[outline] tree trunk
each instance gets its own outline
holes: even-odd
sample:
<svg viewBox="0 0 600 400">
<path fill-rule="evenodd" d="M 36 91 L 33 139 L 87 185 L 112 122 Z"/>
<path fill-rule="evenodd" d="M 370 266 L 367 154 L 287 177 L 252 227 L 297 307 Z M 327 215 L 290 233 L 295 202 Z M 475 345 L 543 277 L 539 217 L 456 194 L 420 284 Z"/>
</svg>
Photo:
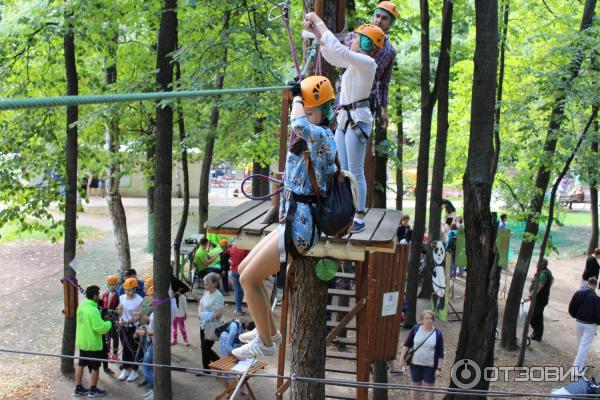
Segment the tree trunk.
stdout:
<svg viewBox="0 0 600 400">
<path fill-rule="evenodd" d="M 433 103 L 430 87 L 431 74 L 430 70 L 429 9 L 428 0 L 420 0 L 421 42 L 421 121 L 419 151 L 417 165 L 417 174 L 415 194 L 415 212 L 408 273 L 406 296 L 408 303 L 408 308 L 404 325 L 411 326 L 416 323 L 416 305 L 418 286 L 418 269 L 420 258 L 421 245 L 425 230 L 428 183 L 429 155 Z M 428 268 L 425 268 L 424 282 L 431 281 L 431 274 Z"/>
<path fill-rule="evenodd" d="M 176 276 L 179 276 L 180 264 L 180 249 L 188 218 L 190 201 L 189 186 L 189 174 L 187 152 L 187 148 L 185 142 L 186 135 L 185 132 L 185 124 L 182 104 L 178 101 L 178 107 L 177 111 L 178 119 L 179 141 L 183 175 L 183 208 L 180 222 L 174 243 L 175 272 Z M 181 78 L 181 67 L 178 61 L 175 63 L 176 73 L 176 79 L 179 86 Z"/>
<path fill-rule="evenodd" d="M 219 120 L 219 105 L 220 97 L 216 95 L 211 112 L 210 128 L 206 140 L 200 176 L 199 197 L 199 232 L 206 233 L 204 224 L 208 218 L 208 213 L 209 205 L 208 194 L 210 187 L 210 172 L 214 152 L 214 148 Z M 227 66 L 228 52 L 228 45 L 229 29 L 231 10 L 225 10 L 223 18 L 223 27 L 222 31 L 224 36 L 223 41 L 223 52 L 222 61 L 223 69 L 217 73 L 215 80 L 215 89 L 219 90 L 223 88 L 225 71 Z"/>
<path fill-rule="evenodd" d="M 480 368 L 494 366 L 495 333 L 497 324 L 498 312 L 497 301 L 501 270 L 498 266 L 495 242 L 497 231 L 497 223 L 490 210 L 491 190 L 491 179 L 490 174 L 493 151 L 493 140 L 497 68 L 498 28 L 498 15 L 497 0 L 477 0 L 475 4 L 476 22 L 476 45 L 474 59 L 474 71 L 472 93 L 471 122 L 467 166 L 463 180 L 467 263 L 469 272 L 465 292 L 463 317 L 456 354 L 456 361 L 470 359 L 476 362 Z M 482 378 L 474 388 L 488 390 L 489 382 Z M 471 398 L 470 396 L 450 395 L 446 398 Z M 453 381 L 450 387 L 457 387 Z"/>
<path fill-rule="evenodd" d="M 440 54 L 436 74 L 436 84 L 438 88 L 437 133 L 432 175 L 428 242 L 430 246 L 436 240 L 446 241 L 446 238 L 440 238 L 441 204 L 443 193 L 443 188 L 446 158 L 446 150 L 448 134 L 449 88 L 450 55 L 451 51 L 453 7 L 453 1 L 445 0 L 443 4 L 442 19 L 442 34 L 440 48 Z M 423 281 L 420 298 L 430 298 L 433 290 L 431 278 Z M 428 249 L 427 256 L 427 266 L 432 265 L 431 253 Z"/>
<path fill-rule="evenodd" d="M 527 322 L 524 324 L 523 329 L 521 344 L 525 343 L 525 341 L 528 335 L 528 331 L 532 315 L 535 308 L 537 297 L 538 277 L 542 269 L 542 264 L 544 259 L 549 238 L 554 217 L 554 207 L 557 189 L 560 183 L 565 176 L 583 141 L 587 132 L 598 114 L 598 107 L 594 106 L 589 120 L 579 138 L 575 147 L 567 159 L 562 169 L 552 187 L 550 197 L 548 209 L 548 214 L 544 236 L 541 242 L 536 274 L 534 278 L 534 284 L 532 289 L 531 302 L 527 318 Z M 521 345 L 517 365 L 517 367 L 522 367 L 524 362 L 525 350 L 525 346 Z"/>
<path fill-rule="evenodd" d="M 146 251 L 151 254 L 154 250 L 154 234 L 155 216 L 154 212 L 155 208 L 154 193 L 154 165 L 156 153 L 155 133 L 156 129 L 156 122 L 153 118 L 149 118 L 148 139 L 147 137 L 148 142 L 146 150 L 146 162 L 147 166 L 151 172 L 146 177 L 146 183 L 148 186 L 146 191 L 147 203 L 147 244 Z"/>
<path fill-rule="evenodd" d="M 598 246 L 599 239 L 598 200 L 598 180 L 595 176 L 595 170 L 592 166 L 590 169 L 590 175 L 592 178 L 590 184 L 590 199 L 592 230 L 590 241 L 588 246 L 587 255 L 591 255 Z M 594 126 L 594 138 L 591 146 L 593 157 L 593 159 L 598 160 L 599 151 L 598 150 L 598 142 L 599 126 L 598 121 L 595 121 Z"/>
<path fill-rule="evenodd" d="M 396 169 L 396 210 L 403 210 L 403 196 L 404 192 L 403 185 L 403 157 L 404 135 L 402 97 L 400 84 L 398 84 L 397 108 L 396 115 L 398 119 L 397 124 L 397 150 L 396 154 L 398 161 L 398 165 Z"/>
<path fill-rule="evenodd" d="M 118 276 L 123 277 L 126 271 L 131 269 L 131 258 L 125 210 L 122 201 L 119 189 L 121 172 L 120 163 L 120 135 L 119 122 L 116 116 L 111 115 L 105 125 L 105 138 L 107 147 L 107 151 L 110 162 L 107 183 L 107 199 L 108 209 L 112 224 L 115 246 L 117 250 L 118 268 Z M 118 33 L 115 31 L 112 40 L 108 45 L 108 58 L 105 73 L 105 83 L 107 87 L 117 82 L 117 63 Z"/>
<path fill-rule="evenodd" d="M 551 166 L 559 135 L 561 125 L 564 119 L 564 108 L 572 82 L 578 76 L 583 58 L 583 50 L 581 44 L 577 44 L 578 48 L 568 67 L 566 74 L 562 79 L 562 84 L 559 88 L 550 117 L 549 125 L 535 182 L 536 194 L 530 202 L 524 234 L 524 240 L 522 241 L 505 308 L 502 327 L 501 346 L 507 350 L 517 350 L 516 330 L 520 303 L 539 227 L 537 219 L 543 208 L 544 198 L 549 183 L 551 172 Z M 597 0 L 587 0 L 584 9 L 580 28 L 580 32 L 591 25 Z M 532 240 L 526 240 L 529 236 Z"/>
<path fill-rule="evenodd" d="M 508 27 L 510 4 L 510 0 L 503 0 L 501 12 L 503 16 L 502 30 L 500 38 L 499 72 L 498 79 L 496 99 L 495 121 L 494 130 L 494 153 L 492 162 L 491 177 L 492 187 L 494 182 L 494 178 L 496 174 L 499 161 L 501 147 L 500 132 L 500 122 L 503 92 L 503 85 L 505 66 L 505 52 Z"/>
<path fill-rule="evenodd" d="M 74 314 L 78 297 L 78 292 L 76 288 L 66 282 L 66 280 L 75 278 L 77 273 L 68 265 L 75 260 L 77 236 L 76 220 L 77 216 L 77 188 L 78 152 L 78 131 L 76 123 L 78 119 L 78 106 L 68 106 L 66 114 L 66 143 L 65 147 L 66 165 L 66 181 L 64 227 L 64 252 L 63 261 L 65 296 L 75 299 L 75 303 L 70 314 L 66 308 L 63 330 L 63 336 L 61 354 L 72 356 L 75 350 L 76 319 Z M 67 95 L 78 96 L 78 81 L 75 54 L 75 47 L 73 27 L 73 11 L 67 8 L 64 15 L 65 21 L 64 44 L 63 42 L 67 88 Z M 70 373 L 74 371 L 73 359 L 61 358 L 61 373 Z"/>
<path fill-rule="evenodd" d="M 156 133 L 156 162 L 154 186 L 155 212 L 155 239 L 153 265 L 154 289 L 154 298 L 160 301 L 154 305 L 155 323 L 154 347 L 153 362 L 157 364 L 171 365 L 171 346 L 170 341 L 171 325 L 170 304 L 168 291 L 170 286 L 172 271 L 170 262 L 171 224 L 172 157 L 173 121 L 173 108 L 169 105 L 161 105 L 158 101 L 156 109 L 157 128 Z M 178 31 L 177 0 L 165 0 L 162 7 L 158 37 L 157 56 L 157 85 L 161 91 L 170 91 L 173 83 L 173 61 L 169 55 L 176 49 Z M 154 388 L 156 399 L 165 400 L 172 398 L 171 375 L 171 370 L 163 368 L 154 368 L 155 383 Z"/>
<path fill-rule="evenodd" d="M 270 183 L 267 179 L 252 178 L 252 196 L 254 197 L 263 196 L 268 194 L 270 190 Z M 258 161 L 254 160 L 252 173 L 267 176 L 269 176 L 270 170 L 268 165 L 262 165 L 262 163 Z M 264 117 L 258 117 L 254 125 L 254 134 L 257 139 L 263 131 L 264 121 Z"/>
<path fill-rule="evenodd" d="M 292 262 L 292 268 L 295 272 L 294 284 L 290 289 L 290 304 L 292 312 L 291 318 L 293 329 L 291 337 L 292 348 L 291 367 L 291 373 L 301 376 L 325 379 L 325 353 L 326 347 L 325 342 L 326 330 L 325 325 L 327 294 L 327 284 L 319 279 L 314 272 L 315 265 L 318 259 L 310 257 L 301 257 Z M 325 396 L 325 385 L 320 383 L 301 381 L 292 381 L 290 397 L 291 400 L 322 400 Z"/>
<path fill-rule="evenodd" d="M 383 120 L 380 106 L 377 106 L 375 118 L 375 180 L 373 202 L 373 207 L 386 209 L 387 175 L 387 166 L 388 158 L 385 152 L 380 150 L 380 148 L 387 139 L 387 129 L 382 127 Z"/>
</svg>

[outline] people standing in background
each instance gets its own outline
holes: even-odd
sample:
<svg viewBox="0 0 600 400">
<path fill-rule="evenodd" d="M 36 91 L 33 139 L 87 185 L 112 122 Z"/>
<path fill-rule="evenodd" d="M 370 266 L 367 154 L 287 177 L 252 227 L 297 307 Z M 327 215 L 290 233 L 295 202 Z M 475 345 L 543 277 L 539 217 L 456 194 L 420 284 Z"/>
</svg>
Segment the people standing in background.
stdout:
<svg viewBox="0 0 600 400">
<path fill-rule="evenodd" d="M 104 292 L 100 301 L 100 305 L 102 312 L 102 318 L 107 319 L 111 317 L 111 313 L 116 314 L 116 310 L 119 304 L 119 297 L 116 291 L 118 280 L 117 276 L 113 275 L 107 276 L 107 291 Z M 111 329 L 103 338 L 105 357 L 115 361 L 118 358 L 119 336 L 118 332 L 114 324 Z M 112 375 L 113 371 L 109 367 L 108 363 L 104 361 L 103 368 L 105 373 Z M 111 341 L 112 343 L 112 353 L 111 350 Z"/>
<path fill-rule="evenodd" d="M 569 314 L 576 319 L 578 350 L 572 366 L 582 372 L 587 362 L 588 354 L 589 349 L 596 335 L 597 329 L 597 325 L 600 324 L 600 299 L 596 293 L 598 280 L 593 277 L 588 280 L 586 288 L 578 290 L 573 296 L 569 304 Z"/>
<path fill-rule="evenodd" d="M 224 313 L 224 300 L 221 292 L 217 290 L 220 279 L 220 275 L 216 273 L 210 273 L 204 277 L 204 283 L 205 291 L 199 303 L 198 313 L 200 321 L 200 333 L 202 357 L 203 368 L 208 370 L 210 363 L 219 359 L 219 357 L 212 348 L 214 344 L 214 340 L 208 340 L 205 336 L 205 329 L 208 323 L 218 321 L 222 321 L 222 317 Z"/>
<path fill-rule="evenodd" d="M 401 219 L 401 223 L 397 230 L 397 236 L 399 244 L 407 244 L 411 242 L 412 234 L 412 230 L 409 224 L 410 218 L 409 214 L 404 214 Z"/>
<path fill-rule="evenodd" d="M 222 279 L 223 295 L 228 296 L 230 291 L 229 286 L 229 275 L 230 265 L 229 261 L 230 259 L 230 255 L 229 242 L 225 239 L 220 239 L 219 245 L 223 250 L 220 255 L 220 271 Z"/>
<path fill-rule="evenodd" d="M 505 230 L 507 227 L 507 214 L 504 213 L 500 215 L 499 227 L 497 227 L 501 230 Z"/>
<path fill-rule="evenodd" d="M 136 279 L 137 283 L 136 289 L 135 290 L 136 294 L 143 298 L 146 294 L 144 288 L 145 290 L 144 282 L 138 279 L 136 270 L 132 268 L 132 269 L 127 270 L 124 275 L 124 279 L 132 278 Z M 117 295 L 121 296 L 126 292 L 122 284 L 117 290 Z"/>
<path fill-rule="evenodd" d="M 598 281 L 600 270 L 600 248 L 596 248 L 592 254 L 587 257 L 584 271 L 582 277 L 580 288 L 584 289 L 588 287 L 587 283 L 590 278 L 596 278 Z"/>
<path fill-rule="evenodd" d="M 184 342 L 185 346 L 189 346 L 185 322 L 187 318 L 188 309 L 187 304 L 187 300 L 185 296 L 180 294 L 179 291 L 175 293 L 177 306 L 177 311 L 172 323 L 172 340 L 171 344 L 176 346 L 178 335 L 177 330 L 179 329 Z"/>
<path fill-rule="evenodd" d="M 230 250 L 230 261 L 231 279 L 233 286 L 234 293 L 235 315 L 240 316 L 245 314 L 242 308 L 242 304 L 244 296 L 244 292 L 242 287 L 240 283 L 240 279 L 239 266 L 249 253 L 249 251 L 241 249 L 235 245 L 233 245 Z"/>
<path fill-rule="evenodd" d="M 446 220 L 448 218 L 454 218 L 456 215 L 456 209 L 454 205 L 450 201 L 446 199 L 442 199 L 441 203 L 441 207 L 445 210 L 446 215 L 445 216 Z"/>
<path fill-rule="evenodd" d="M 550 290 L 554 280 L 552 273 L 548 268 L 548 260 L 544 258 L 541 266 L 541 270 L 537 276 L 538 281 L 537 292 L 535 307 L 532 314 L 530 324 L 533 330 L 532 335 L 530 336 L 530 340 L 541 341 L 544 331 L 544 327 L 543 312 L 549 301 Z M 532 297 L 534 282 L 532 282 L 527 299 L 528 300 Z"/>
<path fill-rule="evenodd" d="M 455 279 L 456 275 L 456 267 L 455 263 L 456 249 L 456 243 L 458 235 L 458 231 L 455 223 L 452 223 L 448 231 L 445 244 L 445 248 L 450 257 L 451 262 L 450 269 L 450 277 Z M 462 277 L 462 270 L 461 275 Z"/>
<path fill-rule="evenodd" d="M 457 215 L 454 220 L 454 221 L 456 225 L 458 230 L 464 229 L 464 223 L 463 218 L 461 215 Z"/>
</svg>

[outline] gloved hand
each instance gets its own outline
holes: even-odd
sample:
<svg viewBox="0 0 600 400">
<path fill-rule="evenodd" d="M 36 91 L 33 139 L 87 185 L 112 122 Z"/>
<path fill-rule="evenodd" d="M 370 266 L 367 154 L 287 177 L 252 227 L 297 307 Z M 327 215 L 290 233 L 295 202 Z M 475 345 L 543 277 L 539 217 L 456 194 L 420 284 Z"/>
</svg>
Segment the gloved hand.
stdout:
<svg viewBox="0 0 600 400">
<path fill-rule="evenodd" d="M 292 96 L 301 96 L 301 85 L 299 81 L 298 83 L 297 77 L 295 80 L 288 82 L 288 85 L 291 86 L 291 90 Z"/>
</svg>

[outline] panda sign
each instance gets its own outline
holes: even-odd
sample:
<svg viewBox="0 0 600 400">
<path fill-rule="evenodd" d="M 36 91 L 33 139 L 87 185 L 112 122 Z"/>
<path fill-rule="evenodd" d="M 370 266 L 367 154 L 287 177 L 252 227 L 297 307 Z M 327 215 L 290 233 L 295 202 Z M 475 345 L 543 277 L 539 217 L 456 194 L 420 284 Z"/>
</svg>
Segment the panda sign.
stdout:
<svg viewBox="0 0 600 400">
<path fill-rule="evenodd" d="M 446 253 L 444 242 L 440 241 L 434 241 L 432 244 L 432 284 L 433 288 L 431 300 L 432 300 L 432 309 L 438 319 L 445 321 L 447 320 L 447 307 L 448 295 L 447 291 L 448 287 L 447 283 L 449 280 L 449 258 Z"/>
</svg>

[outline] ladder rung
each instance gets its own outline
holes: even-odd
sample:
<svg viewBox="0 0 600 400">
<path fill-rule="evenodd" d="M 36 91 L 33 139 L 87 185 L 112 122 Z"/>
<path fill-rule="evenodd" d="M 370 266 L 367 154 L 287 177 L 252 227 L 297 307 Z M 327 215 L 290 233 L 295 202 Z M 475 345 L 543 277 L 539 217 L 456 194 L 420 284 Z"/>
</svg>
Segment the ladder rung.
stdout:
<svg viewBox="0 0 600 400">
<path fill-rule="evenodd" d="M 342 329 L 352 330 L 356 330 L 356 324 L 353 319 L 352 321 L 351 321 Z M 335 328 L 340 323 L 337 321 L 327 321 L 326 324 L 327 327 L 331 328 Z"/>
<path fill-rule="evenodd" d="M 338 278 L 345 279 L 355 279 L 355 273 L 351 273 L 337 272 L 335 276 Z"/>
<path fill-rule="evenodd" d="M 354 297 L 356 296 L 356 292 L 354 290 L 336 289 L 328 289 L 328 294 L 331 295 L 339 296 Z"/>
<path fill-rule="evenodd" d="M 326 398 L 333 399 L 350 400 L 354 400 L 356 399 L 356 395 L 354 395 L 339 393 L 326 392 L 325 397 Z"/>
<path fill-rule="evenodd" d="M 351 367 L 335 366 L 327 366 L 326 364 L 325 369 L 326 372 L 330 372 L 346 374 L 356 375 L 356 369 Z"/>
<path fill-rule="evenodd" d="M 357 354 L 353 352 L 345 352 L 331 351 L 327 351 L 326 353 L 326 357 L 330 358 L 348 360 L 356 360 L 357 356 Z"/>
<path fill-rule="evenodd" d="M 335 343 L 339 343 L 348 345 L 352 345 L 356 346 L 356 339 L 354 338 L 347 338 L 337 337 L 332 341 Z"/>
<path fill-rule="evenodd" d="M 327 305 L 326 309 L 327 311 L 338 312 L 349 312 L 353 309 L 351 307 L 347 306 L 328 305 Z"/>
</svg>

